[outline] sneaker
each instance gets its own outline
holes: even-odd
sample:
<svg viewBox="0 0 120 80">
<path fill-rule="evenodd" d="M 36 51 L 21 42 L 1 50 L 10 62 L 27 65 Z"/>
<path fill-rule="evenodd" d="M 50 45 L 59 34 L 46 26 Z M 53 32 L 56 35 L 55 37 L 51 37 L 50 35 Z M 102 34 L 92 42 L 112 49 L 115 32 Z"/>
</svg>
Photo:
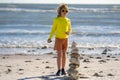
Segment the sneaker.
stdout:
<svg viewBox="0 0 120 80">
<path fill-rule="evenodd" d="M 64 68 L 60 71 L 62 71 L 61 75 L 66 75 L 66 73 L 64 69 Z"/>
<path fill-rule="evenodd" d="M 56 76 L 60 76 L 60 70 L 58 70 L 56 74 Z"/>
</svg>

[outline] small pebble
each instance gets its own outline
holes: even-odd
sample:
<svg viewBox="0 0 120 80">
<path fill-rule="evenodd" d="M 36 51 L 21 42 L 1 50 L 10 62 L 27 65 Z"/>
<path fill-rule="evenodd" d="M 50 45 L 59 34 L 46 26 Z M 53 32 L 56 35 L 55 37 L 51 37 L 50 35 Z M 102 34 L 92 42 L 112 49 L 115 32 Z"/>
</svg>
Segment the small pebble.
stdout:
<svg viewBox="0 0 120 80">
<path fill-rule="evenodd" d="M 97 62 L 102 62 L 106 63 L 106 61 L 104 60 L 100 60 Z"/>
<path fill-rule="evenodd" d="M 23 71 L 25 69 L 19 69 L 19 71 Z"/>
<path fill-rule="evenodd" d="M 44 46 L 40 49 L 46 49 L 47 47 L 48 46 Z"/>
<path fill-rule="evenodd" d="M 13 70 L 9 69 L 6 71 L 5 70 L 6 74 L 7 74 L 11 72 Z"/>
<path fill-rule="evenodd" d="M 24 62 L 33 62 L 29 60 L 27 61 Z"/>
<path fill-rule="evenodd" d="M 107 74 L 107 76 L 115 76 L 112 74 Z"/>
<path fill-rule="evenodd" d="M 97 73 L 96 72 L 93 76 L 99 77 L 103 77 L 104 76 Z"/>
<path fill-rule="evenodd" d="M 90 62 L 89 59 L 84 59 L 83 62 Z"/>
</svg>

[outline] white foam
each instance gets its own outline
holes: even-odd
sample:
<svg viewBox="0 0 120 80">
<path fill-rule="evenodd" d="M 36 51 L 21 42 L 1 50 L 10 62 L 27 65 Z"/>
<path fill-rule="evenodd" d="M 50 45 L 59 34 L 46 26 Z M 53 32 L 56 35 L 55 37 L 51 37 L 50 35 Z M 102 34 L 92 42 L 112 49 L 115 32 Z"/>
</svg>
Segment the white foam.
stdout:
<svg viewBox="0 0 120 80">
<path fill-rule="evenodd" d="M 98 12 L 102 13 L 106 12 L 110 12 L 111 11 L 107 8 L 80 8 L 74 7 L 70 7 L 70 10 L 72 11 L 76 11 L 80 12 L 78 11 L 83 12 Z"/>
<path fill-rule="evenodd" d="M 0 30 L 0 34 L 48 34 L 49 32 L 41 30 L 26 30 L 22 29 L 24 30 L 20 29 L 17 29 L 13 30 Z"/>
<path fill-rule="evenodd" d="M 21 12 L 55 12 L 57 10 L 45 10 L 35 9 L 31 9 L 19 8 L 0 8 L 0 11 L 8 11 Z"/>
</svg>

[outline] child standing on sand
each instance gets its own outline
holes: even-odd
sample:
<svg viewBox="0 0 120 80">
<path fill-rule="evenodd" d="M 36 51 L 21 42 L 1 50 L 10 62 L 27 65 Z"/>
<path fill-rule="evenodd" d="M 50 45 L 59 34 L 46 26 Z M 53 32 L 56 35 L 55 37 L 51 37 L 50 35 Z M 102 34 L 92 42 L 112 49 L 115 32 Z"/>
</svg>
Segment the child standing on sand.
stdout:
<svg viewBox="0 0 120 80">
<path fill-rule="evenodd" d="M 50 35 L 47 41 L 49 43 L 53 41 L 51 40 L 54 34 L 55 34 L 55 39 L 54 50 L 57 50 L 57 64 L 58 70 L 56 74 L 56 76 L 65 75 L 66 73 L 64 67 L 65 69 L 66 59 L 66 52 L 68 45 L 68 41 L 69 33 L 70 35 L 72 30 L 71 28 L 71 24 L 70 19 L 66 17 L 68 13 L 68 5 L 66 4 L 62 4 L 62 6 L 61 4 L 57 10 L 58 14 L 58 16 L 54 19 L 52 28 L 50 34 Z"/>
</svg>

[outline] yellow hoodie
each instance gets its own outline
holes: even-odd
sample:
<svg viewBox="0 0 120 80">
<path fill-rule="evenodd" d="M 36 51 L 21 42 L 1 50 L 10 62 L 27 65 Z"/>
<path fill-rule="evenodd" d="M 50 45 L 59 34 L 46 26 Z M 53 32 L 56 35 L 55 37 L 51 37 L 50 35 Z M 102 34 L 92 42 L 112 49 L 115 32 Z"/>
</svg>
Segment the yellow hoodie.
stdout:
<svg viewBox="0 0 120 80">
<path fill-rule="evenodd" d="M 50 34 L 49 39 L 53 39 L 52 38 L 55 33 L 55 37 L 58 38 L 62 39 L 67 38 L 68 38 L 68 35 L 65 33 L 67 32 L 71 33 L 72 32 L 71 23 L 70 19 L 66 17 L 65 18 L 61 17 L 56 17 L 53 22 L 52 28 Z"/>
</svg>

